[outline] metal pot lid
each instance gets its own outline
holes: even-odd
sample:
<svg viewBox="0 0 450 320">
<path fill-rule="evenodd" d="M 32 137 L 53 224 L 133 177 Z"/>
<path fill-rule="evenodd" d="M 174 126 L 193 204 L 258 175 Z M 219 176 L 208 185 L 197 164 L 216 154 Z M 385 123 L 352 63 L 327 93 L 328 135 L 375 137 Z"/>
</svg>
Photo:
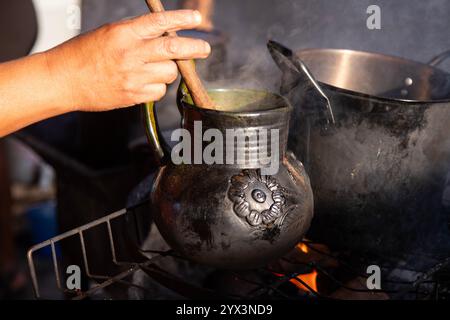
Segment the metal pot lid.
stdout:
<svg viewBox="0 0 450 320">
<path fill-rule="evenodd" d="M 329 89 L 339 91 L 345 94 L 356 95 L 367 98 L 381 100 L 420 103 L 450 102 L 450 74 L 430 65 L 401 58 L 382 54 L 342 49 L 306 49 L 295 52 L 297 56 L 307 65 L 316 79 Z"/>
</svg>

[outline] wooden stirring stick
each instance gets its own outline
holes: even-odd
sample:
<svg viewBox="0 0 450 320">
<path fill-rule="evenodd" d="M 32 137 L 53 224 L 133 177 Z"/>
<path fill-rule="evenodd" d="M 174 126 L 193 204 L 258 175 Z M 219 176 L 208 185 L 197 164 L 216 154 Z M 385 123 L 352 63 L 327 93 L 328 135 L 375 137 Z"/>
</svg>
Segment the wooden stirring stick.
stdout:
<svg viewBox="0 0 450 320">
<path fill-rule="evenodd" d="M 190 60 L 176 60 L 177 65 L 180 72 L 192 97 L 194 104 L 198 107 L 202 108 L 215 109 L 214 103 L 209 96 L 198 75 L 195 68 L 195 64 Z M 146 0 L 147 5 L 152 12 L 156 13 L 165 11 L 165 10 L 160 0 Z M 176 32 L 169 32 L 168 35 L 175 37 L 177 36 Z"/>
</svg>

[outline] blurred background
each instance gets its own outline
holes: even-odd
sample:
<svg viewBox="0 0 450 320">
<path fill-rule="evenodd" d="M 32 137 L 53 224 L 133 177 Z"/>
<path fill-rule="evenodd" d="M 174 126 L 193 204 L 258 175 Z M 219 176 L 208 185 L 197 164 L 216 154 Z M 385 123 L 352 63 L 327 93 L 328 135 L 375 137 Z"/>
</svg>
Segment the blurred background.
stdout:
<svg viewBox="0 0 450 320">
<path fill-rule="evenodd" d="M 98 115 L 70 114 L 55 118 L 30 127 L 17 134 L 0 140 L 0 298 L 33 298 L 25 260 L 26 249 L 61 232 L 80 225 L 125 206 L 128 194 L 152 168 L 151 157 L 146 147 L 138 108 Z M 204 37 L 213 43 L 214 57 L 200 67 L 203 77 L 213 86 L 231 85 L 277 90 L 279 73 L 266 50 L 267 39 L 275 39 L 296 49 L 313 48 L 343 48 L 383 53 L 423 62 L 450 48 L 450 18 L 450 1 L 444 0 L 248 0 L 216 0 L 212 14 L 213 31 L 209 25 L 202 32 L 186 34 Z M 147 8 L 143 0 L 8 0 L 0 3 L 0 62 L 48 49 L 80 33 L 91 30 L 105 23 L 147 13 Z M 174 102 L 175 93 L 173 88 L 157 108 L 162 130 L 178 125 L 179 118 Z M 381 8 L 381 30 L 369 30 L 366 25 L 368 7 L 375 4 Z M 180 1 L 163 1 L 167 10 L 180 7 Z M 51 265 L 50 256 L 44 252 L 41 259 Z M 450 72 L 450 62 L 445 62 L 441 68 Z M 450 188 L 447 197 L 450 204 Z"/>
<path fill-rule="evenodd" d="M 218 30 L 222 30 L 230 36 L 229 57 L 231 62 L 241 63 L 245 60 L 265 57 L 269 59 L 265 51 L 265 43 L 270 37 L 298 49 L 319 47 L 328 48 L 342 48 L 371 51 L 400 56 L 419 61 L 426 62 L 437 54 L 450 48 L 450 38 L 448 33 L 450 4 L 447 0 L 422 1 L 418 0 L 338 0 L 334 1 L 322 0 L 215 0 L 214 24 Z M 119 0 L 84 0 L 82 30 L 86 31 L 106 22 L 144 13 L 146 9 L 144 1 L 138 0 L 123 1 Z M 366 10 L 371 5 L 378 5 L 381 9 L 381 30 L 369 30 L 366 26 L 367 15 Z M 177 1 L 165 1 L 166 8 L 175 8 Z"/>
</svg>

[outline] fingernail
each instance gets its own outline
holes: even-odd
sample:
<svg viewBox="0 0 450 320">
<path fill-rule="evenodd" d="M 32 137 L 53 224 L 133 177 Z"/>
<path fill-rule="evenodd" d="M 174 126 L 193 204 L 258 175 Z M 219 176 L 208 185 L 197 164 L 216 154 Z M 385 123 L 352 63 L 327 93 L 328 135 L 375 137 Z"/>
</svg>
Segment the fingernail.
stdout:
<svg viewBox="0 0 450 320">
<path fill-rule="evenodd" d="M 209 43 L 205 41 L 204 40 L 205 53 L 207 53 L 209 55 L 211 52 L 211 47 Z"/>
<path fill-rule="evenodd" d="M 193 14 L 194 16 L 194 21 L 199 24 L 202 22 L 202 16 L 198 10 L 194 10 Z"/>
</svg>

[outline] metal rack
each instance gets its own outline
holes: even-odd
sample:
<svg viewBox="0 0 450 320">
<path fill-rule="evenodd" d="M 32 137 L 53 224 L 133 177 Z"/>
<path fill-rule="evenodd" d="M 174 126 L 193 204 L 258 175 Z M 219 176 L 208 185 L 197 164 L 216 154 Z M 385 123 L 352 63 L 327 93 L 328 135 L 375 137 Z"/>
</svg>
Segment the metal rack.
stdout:
<svg viewBox="0 0 450 320">
<path fill-rule="evenodd" d="M 439 280 L 438 274 L 450 266 L 450 258 L 446 259 L 432 268 L 424 271 L 412 270 L 420 276 L 412 281 L 405 281 L 386 279 L 384 283 L 392 284 L 397 289 L 373 290 L 349 287 L 338 279 L 326 268 L 315 262 L 301 263 L 284 260 L 298 267 L 296 272 L 274 276 L 274 271 L 267 267 L 252 271 L 261 276 L 264 281 L 257 281 L 244 277 L 238 272 L 232 273 L 235 278 L 252 285 L 255 288 L 244 296 L 237 294 L 226 294 L 207 288 L 192 284 L 165 270 L 156 264 L 167 258 L 185 260 L 171 250 L 167 251 L 141 250 L 143 261 L 121 261 L 118 249 L 117 237 L 112 227 L 113 221 L 128 218 L 137 219 L 133 211 L 140 206 L 149 204 L 144 203 L 132 208 L 123 209 L 57 236 L 34 246 L 28 252 L 28 262 L 35 295 L 37 299 L 45 298 L 40 289 L 39 274 L 36 267 L 36 253 L 45 248 L 50 248 L 54 278 L 58 290 L 67 297 L 77 300 L 94 297 L 112 285 L 119 285 L 125 288 L 133 287 L 139 290 L 146 291 L 147 289 L 128 280 L 133 274 L 140 270 L 161 286 L 169 289 L 186 298 L 215 299 L 219 298 L 232 299 L 249 299 L 266 298 L 301 299 L 310 298 L 329 299 L 329 297 L 313 289 L 298 276 L 308 270 L 316 270 L 320 277 L 325 278 L 339 288 L 344 288 L 350 292 L 383 293 L 391 294 L 395 293 L 399 297 L 412 293 L 416 299 L 441 299 L 441 292 L 448 295 L 449 285 L 448 276 L 444 278 L 447 283 Z M 78 237 L 79 245 L 81 250 L 84 275 L 94 284 L 84 290 L 69 290 L 63 286 L 61 264 L 57 248 L 60 242 L 71 237 Z M 87 251 L 86 232 L 102 225 L 106 226 L 109 246 L 113 264 L 119 268 L 115 275 L 96 274 L 92 272 L 92 263 L 88 257 Z M 336 261 L 352 275 L 356 277 L 366 278 L 368 276 L 358 271 L 361 270 L 335 255 L 320 251 L 309 241 L 303 241 L 306 246 L 320 255 Z M 282 289 L 294 281 L 300 283 L 309 290 L 301 293 L 297 292 L 293 294 Z M 145 253 L 152 253 L 150 258 Z"/>
</svg>

